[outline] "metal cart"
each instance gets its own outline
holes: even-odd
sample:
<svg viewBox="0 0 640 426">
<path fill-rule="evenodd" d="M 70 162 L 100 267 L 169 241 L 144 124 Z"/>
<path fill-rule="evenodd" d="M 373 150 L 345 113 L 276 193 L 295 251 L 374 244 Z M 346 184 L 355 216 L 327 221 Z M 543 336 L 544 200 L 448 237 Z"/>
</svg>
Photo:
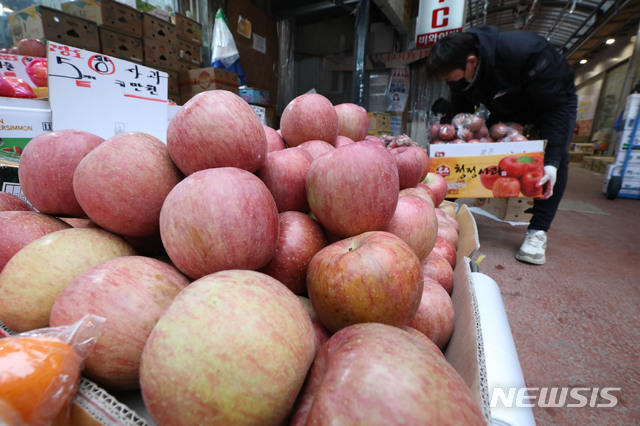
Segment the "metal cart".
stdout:
<svg viewBox="0 0 640 426">
<path fill-rule="evenodd" d="M 636 194 L 630 194 L 620 193 L 633 148 L 640 147 L 640 145 L 634 143 L 638 130 L 640 119 L 640 107 L 634 121 L 631 134 L 625 155 L 623 165 L 613 166 L 611 172 L 611 176 L 606 189 L 606 198 L 612 200 L 618 197 L 623 198 L 640 199 L 640 191 Z M 622 150 L 624 146 L 621 139 L 619 150 Z"/>
</svg>

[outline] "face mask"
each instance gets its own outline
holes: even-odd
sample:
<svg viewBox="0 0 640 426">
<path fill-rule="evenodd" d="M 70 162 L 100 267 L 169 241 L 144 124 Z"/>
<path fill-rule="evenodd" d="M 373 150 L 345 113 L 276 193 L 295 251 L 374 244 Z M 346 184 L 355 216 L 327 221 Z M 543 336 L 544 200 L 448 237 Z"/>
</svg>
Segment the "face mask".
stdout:
<svg viewBox="0 0 640 426">
<path fill-rule="evenodd" d="M 462 91 L 467 88 L 467 86 L 471 83 L 463 77 L 463 78 L 460 79 L 455 81 L 448 82 L 448 84 L 449 88 L 453 91 Z"/>
</svg>

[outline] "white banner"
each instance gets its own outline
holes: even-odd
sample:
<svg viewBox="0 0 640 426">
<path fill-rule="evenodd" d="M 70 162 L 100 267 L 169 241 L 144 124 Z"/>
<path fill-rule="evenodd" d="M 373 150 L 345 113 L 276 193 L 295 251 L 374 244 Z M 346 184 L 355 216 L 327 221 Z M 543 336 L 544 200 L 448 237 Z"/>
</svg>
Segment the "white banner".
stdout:
<svg viewBox="0 0 640 426">
<path fill-rule="evenodd" d="M 424 47 L 432 45 L 439 39 L 451 33 L 462 31 L 465 15 L 465 0 L 429 0 L 427 1 L 421 1 L 419 7 L 419 12 L 416 25 L 416 47 Z"/>
</svg>

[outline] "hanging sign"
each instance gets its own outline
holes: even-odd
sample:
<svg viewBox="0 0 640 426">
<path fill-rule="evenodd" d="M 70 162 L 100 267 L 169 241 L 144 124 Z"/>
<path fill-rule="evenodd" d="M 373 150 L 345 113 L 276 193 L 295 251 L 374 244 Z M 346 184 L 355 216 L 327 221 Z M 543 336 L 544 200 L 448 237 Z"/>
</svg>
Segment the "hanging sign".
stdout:
<svg viewBox="0 0 640 426">
<path fill-rule="evenodd" d="M 166 143 L 168 100 L 168 73 L 163 72 L 124 60 L 48 41 L 48 68 L 49 98 L 52 114 L 53 130 L 71 129 L 84 130 L 107 139 L 119 133 L 134 131 L 145 132 Z"/>
<path fill-rule="evenodd" d="M 451 33 L 462 31 L 465 14 L 465 0 L 429 0 L 427 1 L 421 1 L 419 5 L 419 12 L 416 24 L 416 47 L 424 47 L 432 45 L 439 39 Z"/>
</svg>

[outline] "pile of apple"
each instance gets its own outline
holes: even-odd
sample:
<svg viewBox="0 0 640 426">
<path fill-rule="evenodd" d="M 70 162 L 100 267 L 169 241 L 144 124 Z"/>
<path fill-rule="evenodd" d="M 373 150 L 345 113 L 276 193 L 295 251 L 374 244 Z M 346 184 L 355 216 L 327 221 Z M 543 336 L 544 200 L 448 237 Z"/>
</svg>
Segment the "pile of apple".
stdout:
<svg viewBox="0 0 640 426">
<path fill-rule="evenodd" d="M 506 123 L 500 122 L 494 124 L 489 128 L 480 114 L 460 113 L 454 116 L 450 124 L 439 124 L 435 123 L 430 125 L 428 133 L 429 140 L 431 144 L 454 143 L 508 142 L 524 141 L 528 140 L 524 134 L 524 129 L 521 124 L 513 122 Z"/>
<path fill-rule="evenodd" d="M 26 71 L 32 82 L 38 87 L 47 87 L 47 72 L 46 47 L 45 43 L 38 39 L 32 38 L 27 38 L 19 41 L 15 47 L 0 49 L 0 54 L 8 54 L 7 58 L 14 60 L 21 59 L 27 64 Z M 36 94 L 28 83 L 22 79 L 17 77 L 0 73 L 0 97 L 6 97 L 29 98 L 37 98 Z M 25 58 L 17 58 L 15 55 L 23 56 Z"/>
<path fill-rule="evenodd" d="M 90 313 L 107 319 L 94 351 L 86 358 L 84 375 L 110 390 L 140 389 L 147 409 L 157 424 L 301 424 L 314 423 L 357 424 L 485 424 L 484 418 L 466 383 L 441 354 L 454 330 L 451 297 L 459 229 L 454 204 L 445 200 L 446 181 L 429 171 L 429 157 L 421 147 L 405 146 L 390 149 L 368 136 L 368 111 L 354 104 L 334 105 L 320 94 L 304 94 L 292 100 L 283 112 L 279 130 L 263 126 L 246 101 L 231 92 L 214 90 L 196 95 L 178 111 L 169 124 L 166 145 L 149 134 L 126 132 L 105 140 L 80 130 L 63 130 L 39 135 L 26 146 L 20 161 L 19 178 L 29 205 L 7 194 L 0 194 L 0 258 L 0 321 L 17 332 L 73 323 Z"/>
</svg>

